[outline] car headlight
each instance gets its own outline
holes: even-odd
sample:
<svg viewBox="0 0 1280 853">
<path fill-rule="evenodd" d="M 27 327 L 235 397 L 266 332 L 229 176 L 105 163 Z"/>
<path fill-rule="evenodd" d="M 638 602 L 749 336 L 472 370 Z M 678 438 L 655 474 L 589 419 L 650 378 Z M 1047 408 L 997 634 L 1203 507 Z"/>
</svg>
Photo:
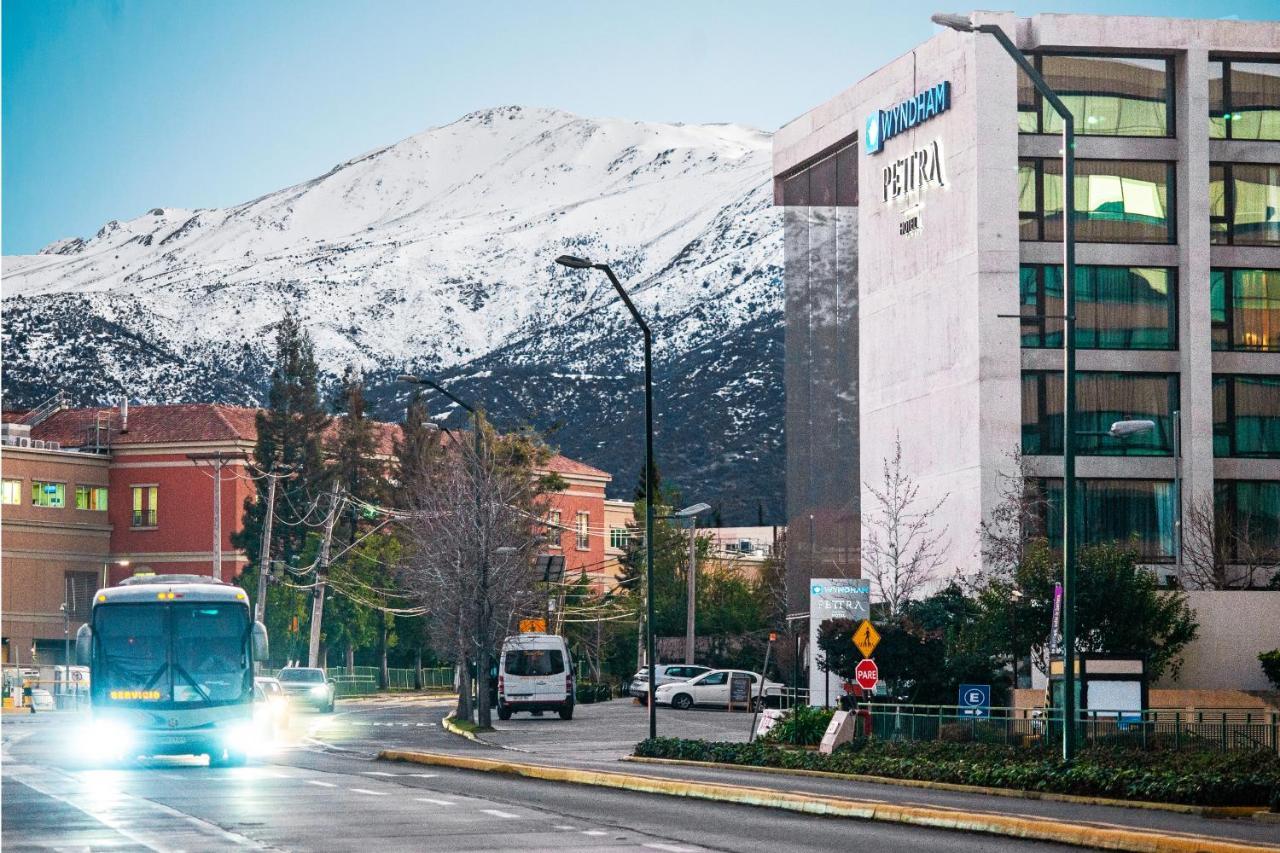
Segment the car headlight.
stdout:
<svg viewBox="0 0 1280 853">
<path fill-rule="evenodd" d="M 270 745 L 269 741 L 260 727 L 248 722 L 239 722 L 234 724 L 227 726 L 222 735 L 222 741 L 225 749 L 245 755 L 257 755 L 269 751 Z"/>
<path fill-rule="evenodd" d="M 327 685 L 316 685 L 311 687 L 310 691 L 313 696 L 323 696 L 327 694 Z"/>
</svg>

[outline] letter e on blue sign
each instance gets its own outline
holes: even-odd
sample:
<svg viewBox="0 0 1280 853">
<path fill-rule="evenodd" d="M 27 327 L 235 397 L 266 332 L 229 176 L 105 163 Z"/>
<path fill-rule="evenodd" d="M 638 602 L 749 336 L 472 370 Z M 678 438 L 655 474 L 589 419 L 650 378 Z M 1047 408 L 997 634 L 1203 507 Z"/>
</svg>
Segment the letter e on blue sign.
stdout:
<svg viewBox="0 0 1280 853">
<path fill-rule="evenodd" d="M 990 704 L 990 685 L 984 684 L 960 684 L 958 692 L 959 715 L 984 718 L 989 716 Z"/>
</svg>

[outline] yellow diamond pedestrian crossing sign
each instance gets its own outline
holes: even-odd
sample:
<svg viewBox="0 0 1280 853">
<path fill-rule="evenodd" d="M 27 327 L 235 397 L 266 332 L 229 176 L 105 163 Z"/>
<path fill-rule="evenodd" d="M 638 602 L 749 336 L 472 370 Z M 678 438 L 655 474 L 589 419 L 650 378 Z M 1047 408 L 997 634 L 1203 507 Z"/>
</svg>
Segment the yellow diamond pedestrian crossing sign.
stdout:
<svg viewBox="0 0 1280 853">
<path fill-rule="evenodd" d="M 864 620 L 853 635 L 853 642 L 865 659 L 870 657 L 880 640 L 880 635 L 869 620 Z"/>
</svg>

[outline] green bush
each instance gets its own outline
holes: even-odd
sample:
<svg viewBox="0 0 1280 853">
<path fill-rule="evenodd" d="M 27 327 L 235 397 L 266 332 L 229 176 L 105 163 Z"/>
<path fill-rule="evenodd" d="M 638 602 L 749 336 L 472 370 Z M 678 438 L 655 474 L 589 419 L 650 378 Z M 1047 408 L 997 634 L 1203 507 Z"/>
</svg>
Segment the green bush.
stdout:
<svg viewBox="0 0 1280 853">
<path fill-rule="evenodd" d="M 1268 652 L 1260 653 L 1258 657 L 1265 675 L 1272 684 L 1278 689 L 1280 689 L 1280 649 L 1276 649 Z"/>
<path fill-rule="evenodd" d="M 602 682 L 590 682 L 578 681 L 575 686 L 575 701 L 579 704 L 588 704 L 603 701 L 609 701 L 612 697 L 612 688 L 610 684 Z"/>
<path fill-rule="evenodd" d="M 863 739 L 841 747 L 832 756 L 762 743 L 719 743 L 668 738 L 642 741 L 634 752 L 640 756 L 846 773 L 1070 794 L 1212 806 L 1268 804 L 1280 786 L 1280 756 L 1266 750 L 1222 752 L 1205 750 L 1163 751 L 1093 747 L 1083 750 L 1073 764 L 1065 764 L 1052 748 L 1026 749 L 994 744 L 943 742 L 895 742 Z"/>
<path fill-rule="evenodd" d="M 787 713 L 772 727 L 764 738 L 766 742 L 800 745 L 815 745 L 819 744 L 834 714 L 832 709 L 798 705 Z"/>
</svg>

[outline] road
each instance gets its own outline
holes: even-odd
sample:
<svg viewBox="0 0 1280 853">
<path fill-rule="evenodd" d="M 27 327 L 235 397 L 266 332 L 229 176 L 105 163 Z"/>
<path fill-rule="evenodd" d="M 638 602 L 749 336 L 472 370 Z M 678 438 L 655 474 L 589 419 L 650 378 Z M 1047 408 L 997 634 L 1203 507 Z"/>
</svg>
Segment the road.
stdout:
<svg viewBox="0 0 1280 853">
<path fill-rule="evenodd" d="M 123 769 L 82 769 L 64 750 L 70 728 L 81 721 L 74 715 L 6 716 L 3 727 L 3 845 L 5 850 L 102 849 L 137 850 L 219 850 L 239 847 L 278 850 L 522 850 L 807 851 L 844 850 L 855 844 L 882 851 L 1069 850 L 1053 845 L 881 823 L 821 818 L 771 810 L 376 760 L 378 749 L 392 747 L 456 751 L 659 773 L 686 768 L 652 768 L 615 762 L 636 741 L 631 729 L 644 727 L 643 710 L 620 702 L 601 707 L 583 706 L 571 724 L 554 717 L 513 719 L 490 737 L 496 745 L 471 743 L 440 728 L 445 702 L 404 699 L 341 703 L 336 715 L 297 714 L 277 751 L 249 768 L 212 768 L 195 759 L 153 760 Z M 683 718 L 679 725 L 729 733 L 740 730 L 744 715 L 709 714 Z M 878 798 L 892 797 L 898 789 L 879 785 Z"/>
</svg>

